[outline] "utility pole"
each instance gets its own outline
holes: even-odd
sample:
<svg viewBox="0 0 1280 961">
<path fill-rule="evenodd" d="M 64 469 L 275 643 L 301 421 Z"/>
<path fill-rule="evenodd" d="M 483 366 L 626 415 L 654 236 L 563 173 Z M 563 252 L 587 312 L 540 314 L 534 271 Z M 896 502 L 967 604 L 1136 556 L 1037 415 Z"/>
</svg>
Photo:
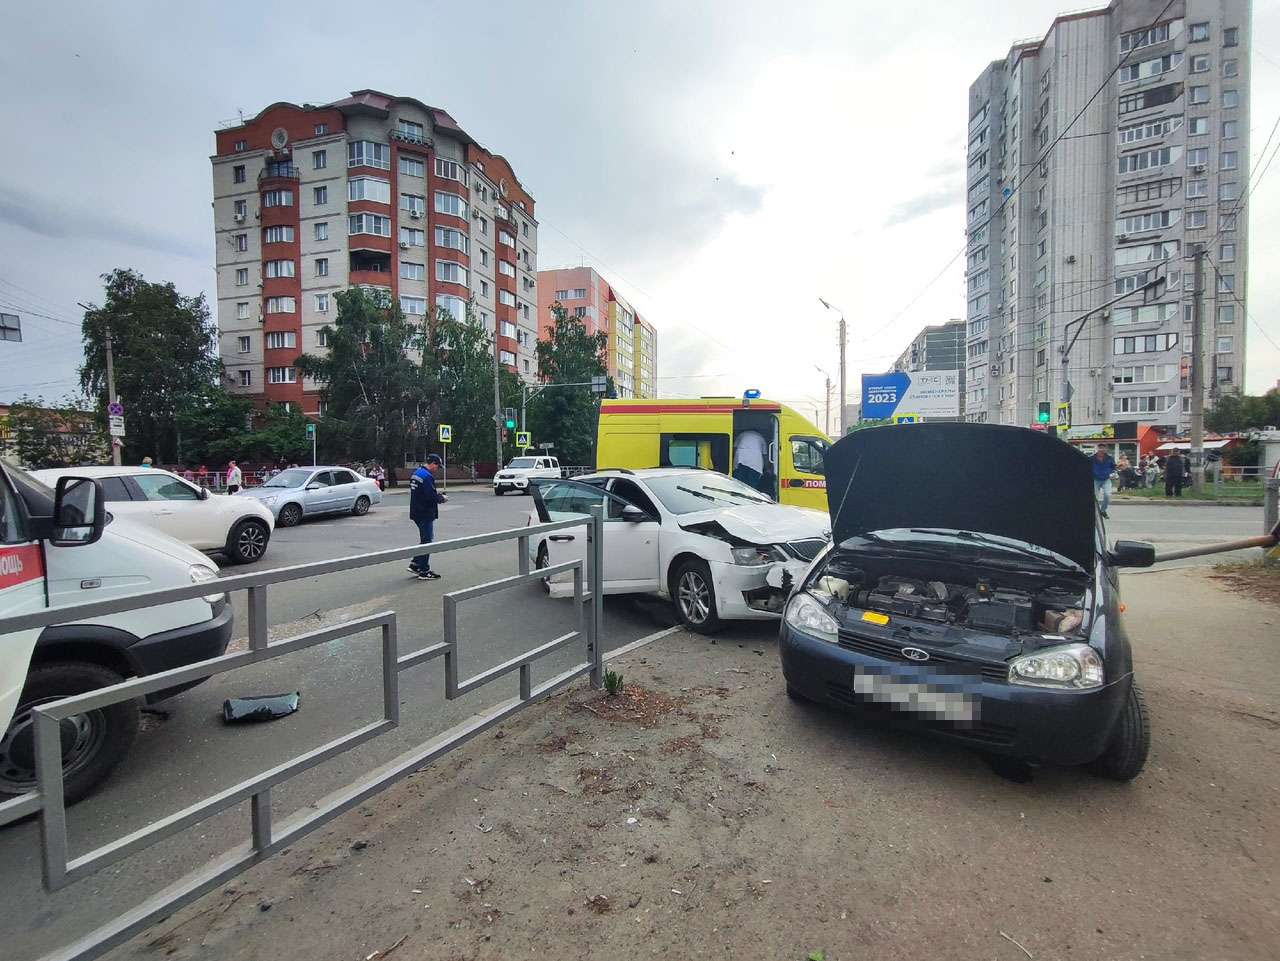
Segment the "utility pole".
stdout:
<svg viewBox="0 0 1280 961">
<path fill-rule="evenodd" d="M 115 389 L 113 365 L 113 348 L 111 331 L 109 324 L 105 329 L 105 356 L 108 397 L 108 404 L 116 401 L 117 397 Z M 113 465 L 118 467 L 122 464 L 121 448 L 116 442 L 116 438 L 112 436 L 111 441 L 112 461 Z"/>
<path fill-rule="evenodd" d="M 498 324 L 495 316 L 494 325 L 493 350 L 493 388 L 496 464 L 500 469 L 503 465 L 503 437 L 502 408 L 500 392 L 499 361 L 499 346 L 497 334 Z"/>
<path fill-rule="evenodd" d="M 1202 269 L 1204 254 L 1204 244 L 1197 244 L 1194 254 L 1193 297 L 1192 302 L 1192 361 L 1188 386 L 1191 390 L 1190 451 L 1190 467 L 1192 474 L 1192 489 L 1196 492 L 1202 491 L 1204 484 L 1204 353 L 1202 307 Z"/>
<path fill-rule="evenodd" d="M 829 437 L 831 432 L 831 413 L 830 408 L 831 404 L 832 382 L 830 375 L 823 369 L 815 365 L 815 369 L 825 377 L 825 412 L 824 431 Z"/>
<path fill-rule="evenodd" d="M 839 423 L 841 437 L 847 433 L 846 390 L 847 371 L 846 358 L 846 324 L 842 310 L 830 304 L 824 298 L 819 298 L 820 302 L 827 309 L 836 311 L 839 315 L 839 350 L 840 370 L 839 374 L 840 396 Z"/>
</svg>

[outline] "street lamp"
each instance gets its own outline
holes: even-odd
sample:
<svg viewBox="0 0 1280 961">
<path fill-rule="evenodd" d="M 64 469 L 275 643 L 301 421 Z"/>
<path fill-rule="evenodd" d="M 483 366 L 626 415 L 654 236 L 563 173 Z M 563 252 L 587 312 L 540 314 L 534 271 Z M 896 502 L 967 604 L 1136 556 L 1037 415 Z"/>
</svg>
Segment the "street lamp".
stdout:
<svg viewBox="0 0 1280 961">
<path fill-rule="evenodd" d="M 825 377 L 825 390 L 824 394 L 825 402 L 825 412 L 824 431 L 829 436 L 831 432 L 830 407 L 831 402 L 832 380 L 831 375 L 821 367 L 815 365 L 815 369 Z"/>
<path fill-rule="evenodd" d="M 841 437 L 847 433 L 846 412 L 846 322 L 842 311 L 820 297 L 819 301 L 826 309 L 836 311 L 839 316 L 840 376 L 840 405 L 839 420 Z"/>
</svg>

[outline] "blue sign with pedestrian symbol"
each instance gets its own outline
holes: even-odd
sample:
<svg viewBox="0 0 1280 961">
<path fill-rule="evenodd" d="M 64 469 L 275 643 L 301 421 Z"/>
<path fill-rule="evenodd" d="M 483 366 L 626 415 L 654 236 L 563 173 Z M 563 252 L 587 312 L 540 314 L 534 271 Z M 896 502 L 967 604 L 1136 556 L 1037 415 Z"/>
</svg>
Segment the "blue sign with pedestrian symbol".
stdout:
<svg viewBox="0 0 1280 961">
<path fill-rule="evenodd" d="M 438 429 L 438 438 L 441 443 L 451 443 L 452 437 L 452 430 L 451 425 L 441 424 Z"/>
</svg>

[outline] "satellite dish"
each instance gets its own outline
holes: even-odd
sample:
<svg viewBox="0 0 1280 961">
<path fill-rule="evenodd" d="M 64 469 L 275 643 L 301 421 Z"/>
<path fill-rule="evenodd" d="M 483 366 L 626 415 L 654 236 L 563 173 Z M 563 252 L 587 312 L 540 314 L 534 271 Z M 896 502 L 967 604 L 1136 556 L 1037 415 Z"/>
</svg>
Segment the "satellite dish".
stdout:
<svg viewBox="0 0 1280 961">
<path fill-rule="evenodd" d="M 278 150 L 284 148 L 288 142 L 288 132 L 285 128 L 281 127 L 275 129 L 271 136 L 271 142 L 274 148 Z"/>
</svg>

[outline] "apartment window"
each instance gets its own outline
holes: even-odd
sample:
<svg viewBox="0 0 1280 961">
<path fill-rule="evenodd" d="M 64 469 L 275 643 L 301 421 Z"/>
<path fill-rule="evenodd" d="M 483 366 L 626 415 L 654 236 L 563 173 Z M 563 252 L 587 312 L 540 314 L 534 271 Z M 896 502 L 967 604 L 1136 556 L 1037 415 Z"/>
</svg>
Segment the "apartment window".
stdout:
<svg viewBox="0 0 1280 961">
<path fill-rule="evenodd" d="M 1235 323 L 1235 304 L 1224 304 L 1217 307 L 1217 323 L 1221 325 L 1231 325 Z"/>
<path fill-rule="evenodd" d="M 328 222 L 318 222 L 314 224 L 314 239 L 318 241 L 323 241 L 328 239 Z"/>
<path fill-rule="evenodd" d="M 463 285 L 467 285 L 467 271 L 465 267 L 453 261 L 437 260 L 435 264 L 435 275 L 437 281 L 455 283 Z"/>
<path fill-rule="evenodd" d="M 273 384 L 289 384 L 296 383 L 297 376 L 295 367 L 267 367 L 268 383 Z"/>
<path fill-rule="evenodd" d="M 516 303 L 516 299 L 514 294 L 509 291 L 500 289 L 498 292 L 498 302 L 502 305 L 515 307 Z"/>
<path fill-rule="evenodd" d="M 489 225 L 487 219 L 481 216 L 476 219 L 476 223 L 480 233 L 488 235 L 489 230 Z"/>
<path fill-rule="evenodd" d="M 555 300 L 561 301 L 569 299 L 569 292 L 566 288 L 566 290 L 559 290 L 555 291 Z"/>
<path fill-rule="evenodd" d="M 1218 274 L 1218 285 L 1217 290 L 1221 293 L 1232 293 L 1235 289 L 1235 279 L 1234 274 Z"/>
<path fill-rule="evenodd" d="M 1234 77 L 1238 75 L 1238 61 L 1234 59 L 1223 60 L 1222 69 L 1222 75 L 1225 77 Z"/>
<path fill-rule="evenodd" d="M 1115 230 L 1116 234 L 1125 234 L 1145 232 L 1167 228 L 1178 221 L 1180 215 L 1179 211 L 1164 210 L 1134 215 L 1118 219 Z"/>
<path fill-rule="evenodd" d="M 246 252 L 248 249 L 248 235 L 243 233 L 235 235 L 235 248 L 237 252 Z"/>
<path fill-rule="evenodd" d="M 1190 72 L 1195 73 L 1207 72 L 1210 68 L 1210 56 L 1206 54 L 1192 56 Z"/>
<path fill-rule="evenodd" d="M 1219 166 L 1220 170 L 1233 170 L 1238 168 L 1238 151 L 1222 151 L 1220 154 L 1220 161 Z"/>
<path fill-rule="evenodd" d="M 1207 180 L 1201 179 L 1197 180 L 1188 180 L 1186 184 L 1186 196 L 1189 198 L 1200 198 L 1207 197 L 1208 193 L 1207 186 Z"/>
<path fill-rule="evenodd" d="M 265 313 L 292 313 L 296 312 L 296 301 L 294 297 L 290 296 L 267 297 L 265 304 Z"/>
<path fill-rule="evenodd" d="M 454 295 L 437 294 L 435 298 L 436 307 L 444 309 L 453 319 L 460 321 L 466 318 L 466 301 Z"/>
<path fill-rule="evenodd" d="M 353 235 L 360 234 L 368 234 L 379 236 L 390 237 L 391 222 L 390 217 L 368 213 L 360 213 L 349 216 L 349 234 Z"/>
<path fill-rule="evenodd" d="M 527 374 L 530 370 L 530 362 L 527 358 L 522 361 L 524 370 Z"/>
<path fill-rule="evenodd" d="M 1234 46 L 1238 45 L 1238 32 L 1239 28 L 1236 27 L 1224 28 L 1223 35 L 1223 46 Z"/>
<path fill-rule="evenodd" d="M 1233 89 L 1227 89 L 1222 91 L 1222 107 L 1228 109 L 1237 107 L 1239 103 L 1239 95 L 1237 90 Z"/>
<path fill-rule="evenodd" d="M 573 309 L 573 316 L 576 318 L 585 318 L 588 313 L 588 308 L 585 306 L 580 306 Z"/>
<path fill-rule="evenodd" d="M 578 288 L 573 290 L 573 297 L 576 299 L 581 299 L 586 298 L 587 292 L 585 288 Z"/>
<path fill-rule="evenodd" d="M 403 279 L 421 281 L 425 280 L 425 264 L 419 263 L 414 263 L 402 261 L 400 264 L 400 277 Z"/>
<path fill-rule="evenodd" d="M 1113 315 L 1115 324 L 1120 325 L 1164 322 L 1176 318 L 1178 311 L 1178 303 L 1166 303 L 1164 304 L 1146 304 L 1138 306 L 1116 308 Z"/>
<path fill-rule="evenodd" d="M 236 305 L 236 315 L 238 320 L 245 320 L 249 319 L 249 302 L 238 302 Z"/>
<path fill-rule="evenodd" d="M 483 297 L 488 297 L 490 292 L 490 286 L 488 282 L 484 280 L 480 280 L 480 292 Z"/>
<path fill-rule="evenodd" d="M 328 124 L 324 122 L 315 124 L 314 133 L 317 137 L 328 133 Z"/>
<path fill-rule="evenodd" d="M 1228 201 L 1237 199 L 1239 195 L 1239 185 L 1236 183 L 1221 183 L 1219 187 L 1219 201 Z"/>
<path fill-rule="evenodd" d="M 427 308 L 427 301 L 425 297 L 401 296 L 400 301 L 401 310 L 408 315 L 425 315 Z"/>
<path fill-rule="evenodd" d="M 247 215 L 247 201 L 243 200 L 236 200 L 234 203 L 234 215 L 237 220 L 244 220 Z"/>
<path fill-rule="evenodd" d="M 1216 381 L 1220 384 L 1232 383 L 1233 368 L 1230 366 L 1218 366 L 1216 369 Z"/>
<path fill-rule="evenodd" d="M 510 366 L 514 366 L 516 361 L 515 353 L 505 350 L 500 350 L 500 361 L 503 365 Z"/>
<path fill-rule="evenodd" d="M 294 228 L 291 226 L 276 226 L 263 229 L 263 243 L 286 243 L 293 242 L 295 238 Z"/>
<path fill-rule="evenodd" d="M 400 174 L 422 178 L 425 177 L 425 164 L 424 159 L 414 155 L 400 154 L 398 161 L 398 169 Z"/>
<path fill-rule="evenodd" d="M 466 200 L 460 195 L 443 191 L 435 191 L 434 196 L 434 208 L 436 212 L 447 214 L 465 219 L 467 217 L 468 207 Z"/>
<path fill-rule="evenodd" d="M 1209 24 L 1206 22 L 1191 24 L 1189 28 L 1189 40 L 1193 42 L 1207 41 L 1209 38 Z"/>
<path fill-rule="evenodd" d="M 350 201 L 365 200 L 382 203 L 390 203 L 390 186 L 389 181 L 366 177 L 359 177 L 348 180 L 348 197 Z"/>
<path fill-rule="evenodd" d="M 390 150 L 389 145 L 370 141 L 353 141 L 348 144 L 348 166 L 353 167 L 362 165 L 376 168 L 390 170 Z"/>
<path fill-rule="evenodd" d="M 1037 243 L 1036 252 L 1037 258 L 1044 256 L 1047 250 L 1047 241 L 1041 240 Z"/>
<path fill-rule="evenodd" d="M 274 278 L 295 277 L 295 265 L 293 260 L 273 260 L 267 261 L 264 265 L 264 273 L 267 278 Z"/>
<path fill-rule="evenodd" d="M 1209 96 L 1210 88 L 1206 85 L 1199 85 L 1189 87 L 1189 102 L 1193 104 L 1205 104 L 1209 102 Z"/>
<path fill-rule="evenodd" d="M 236 286 L 246 286 L 249 282 L 249 273 L 248 268 L 238 268 L 236 271 Z"/>
<path fill-rule="evenodd" d="M 1220 245 L 1219 256 L 1219 262 L 1234 262 L 1236 258 L 1236 246 L 1233 242 Z"/>
<path fill-rule="evenodd" d="M 423 140 L 425 132 L 423 124 L 401 119 L 397 119 L 396 132 L 401 138 L 419 141 Z"/>
<path fill-rule="evenodd" d="M 263 203 L 264 207 L 288 206 L 293 206 L 293 191 L 286 189 L 267 190 L 263 195 Z"/>
<path fill-rule="evenodd" d="M 1172 395 L 1146 395 L 1142 396 L 1113 397 L 1113 413 L 1157 413 L 1170 409 L 1176 402 L 1176 398 Z"/>
<path fill-rule="evenodd" d="M 505 276 L 516 277 L 516 269 L 514 265 L 508 261 L 499 258 L 497 265 L 497 269 L 499 273 Z"/>
<path fill-rule="evenodd" d="M 243 354 L 251 352 L 251 338 L 248 336 L 240 336 L 238 339 L 238 352 Z"/>
<path fill-rule="evenodd" d="M 1120 69 L 1119 79 L 1121 83 L 1130 82 L 1158 76 L 1168 72 L 1179 64 L 1182 58 L 1181 53 L 1175 52 L 1164 56 L 1136 63 L 1122 65 Z M 1047 112 L 1047 102 L 1041 112 L 1042 118 Z"/>
<path fill-rule="evenodd" d="M 316 311 L 321 313 L 328 312 L 330 307 L 330 294 L 326 292 L 324 293 L 316 293 L 314 296 L 314 305 Z M 318 345 L 323 346 L 319 341 L 319 334 L 318 337 Z"/>
<path fill-rule="evenodd" d="M 1207 118 L 1191 118 L 1188 123 L 1188 133 L 1191 135 L 1204 135 L 1208 134 L 1208 122 Z"/>
<path fill-rule="evenodd" d="M 1193 149 L 1188 149 L 1186 155 L 1187 164 L 1190 166 L 1205 165 L 1208 161 L 1208 148 L 1195 148 Z"/>
<path fill-rule="evenodd" d="M 1120 337 L 1114 339 L 1113 350 L 1114 354 L 1124 354 L 1163 351 L 1178 345 L 1178 334 L 1173 333 L 1140 336 Z"/>
<path fill-rule="evenodd" d="M 499 322 L 499 334 L 504 337 L 512 338 L 516 338 L 518 332 L 516 326 L 509 321 L 504 320 Z"/>
<path fill-rule="evenodd" d="M 252 370 L 242 369 L 238 371 L 240 387 L 248 387 L 252 386 Z"/>
<path fill-rule="evenodd" d="M 238 184 L 246 182 L 246 167 L 244 164 L 241 164 L 233 166 L 233 182 Z"/>
<path fill-rule="evenodd" d="M 1145 46 L 1169 40 L 1169 25 L 1166 23 L 1152 28 L 1124 35 L 1120 39 L 1120 52 L 1124 53 Z"/>
<path fill-rule="evenodd" d="M 313 169 L 325 169 L 327 166 L 327 150 L 316 150 L 312 152 Z"/>
<path fill-rule="evenodd" d="M 1234 213 L 1220 215 L 1220 229 L 1224 231 L 1236 230 L 1236 219 L 1237 215 Z"/>
<path fill-rule="evenodd" d="M 315 346 L 323 348 L 328 346 L 328 331 L 322 328 L 315 331 Z"/>
<path fill-rule="evenodd" d="M 514 236 L 504 229 L 500 229 L 497 235 L 497 239 L 499 243 L 507 245 L 513 248 L 517 245 Z"/>
<path fill-rule="evenodd" d="M 1190 229 L 1207 228 L 1207 212 L 1204 210 L 1189 210 L 1187 213 L 1186 226 Z"/>
<path fill-rule="evenodd" d="M 466 254 L 469 249 L 469 239 L 461 230 L 436 225 L 434 229 L 434 239 L 437 246 L 458 250 Z M 482 256 L 482 263 L 487 263 L 486 259 Z"/>
<path fill-rule="evenodd" d="M 315 276 L 322 277 L 329 275 L 329 258 L 315 258 L 314 265 Z"/>
<path fill-rule="evenodd" d="M 271 332 L 266 335 L 266 348 L 271 349 L 292 348 L 296 347 L 296 333 L 293 331 L 281 331 L 279 332 Z"/>
<path fill-rule="evenodd" d="M 1216 341 L 1216 353 L 1231 353 L 1233 349 L 1233 338 L 1230 336 L 1219 336 Z"/>
<path fill-rule="evenodd" d="M 1222 139 L 1233 139 L 1238 137 L 1238 121 L 1234 120 L 1230 120 L 1222 123 L 1221 130 L 1221 135 Z"/>
<path fill-rule="evenodd" d="M 425 211 L 425 198 L 420 195 L 401 193 L 399 196 L 399 203 L 400 209 L 406 212 L 413 217 L 420 217 Z"/>
<path fill-rule="evenodd" d="M 462 163 L 437 157 L 435 161 L 435 174 L 439 177 L 459 182 L 465 185 L 469 182 L 466 168 Z"/>
<path fill-rule="evenodd" d="M 234 152 L 243 152 L 246 148 L 246 142 L 243 140 L 239 140 L 234 143 Z"/>
</svg>

